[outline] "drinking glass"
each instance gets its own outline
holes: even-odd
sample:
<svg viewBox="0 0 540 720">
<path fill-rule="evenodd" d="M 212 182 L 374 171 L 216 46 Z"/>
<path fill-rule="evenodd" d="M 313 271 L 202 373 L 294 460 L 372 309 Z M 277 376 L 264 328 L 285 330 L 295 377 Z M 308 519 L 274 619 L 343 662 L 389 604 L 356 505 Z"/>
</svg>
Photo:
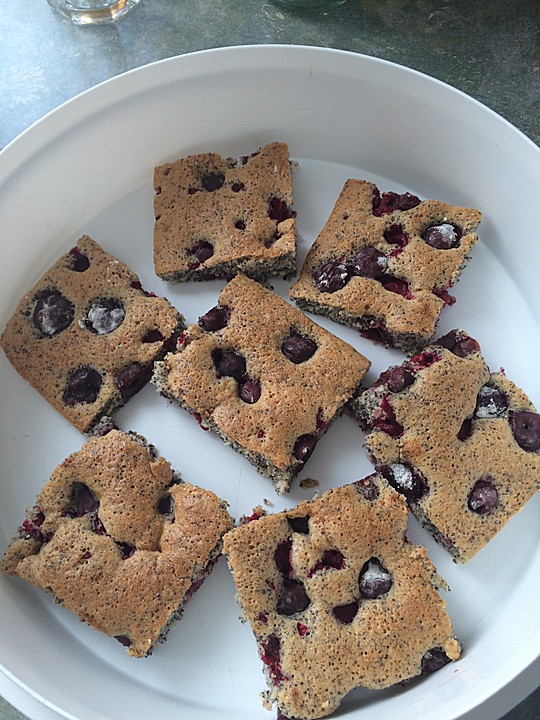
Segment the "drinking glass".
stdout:
<svg viewBox="0 0 540 720">
<path fill-rule="evenodd" d="M 49 5 L 57 10 L 72 21 L 76 25 L 112 23 L 119 19 L 139 4 L 143 0 L 48 0 Z"/>
</svg>

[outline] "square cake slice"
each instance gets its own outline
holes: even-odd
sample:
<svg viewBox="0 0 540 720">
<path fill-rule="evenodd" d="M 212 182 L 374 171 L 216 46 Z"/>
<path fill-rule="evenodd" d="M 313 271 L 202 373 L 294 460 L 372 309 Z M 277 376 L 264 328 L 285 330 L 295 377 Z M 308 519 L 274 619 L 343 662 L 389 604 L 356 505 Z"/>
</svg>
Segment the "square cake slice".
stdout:
<svg viewBox="0 0 540 720">
<path fill-rule="evenodd" d="M 346 693 L 359 686 L 378 690 L 439 669 L 460 656 L 461 648 L 437 589 L 445 586 L 423 549 L 406 541 L 407 508 L 403 499 L 377 473 L 355 483 L 331 490 L 312 502 L 303 502 L 291 510 L 256 518 L 228 532 L 224 538 L 224 552 L 234 577 L 242 610 L 255 636 L 269 687 L 266 700 L 277 703 L 278 717 L 310 720 L 328 715 L 337 709 Z"/>
<path fill-rule="evenodd" d="M 154 261 L 156 273 L 166 281 L 206 280 L 218 277 L 231 277 L 239 271 L 260 281 L 272 276 L 292 277 L 296 271 L 296 255 L 295 212 L 292 208 L 292 184 L 288 145 L 274 141 L 250 155 L 237 158 L 225 158 L 216 153 L 195 154 L 155 168 L 154 175 L 155 198 Z"/>
<path fill-rule="evenodd" d="M 3 558 L 0 568 L 52 593 L 55 599 L 95 629 L 117 639 L 132 656 L 143 657 L 150 654 L 156 642 L 164 639 L 172 622 L 179 618 L 186 603 L 211 571 L 221 552 L 223 534 L 234 526 L 224 502 L 211 492 L 181 481 L 164 458 L 156 456 L 155 449 L 138 436 L 114 429 L 102 437 L 92 437 L 79 451 L 72 454 L 58 466 L 41 492 Z"/>
<path fill-rule="evenodd" d="M 175 342 L 185 320 L 168 301 L 144 290 L 137 275 L 121 261 L 105 251 L 90 237 L 84 235 L 76 246 L 58 260 L 20 301 L 0 340 L 1 346 L 12 365 L 53 407 L 82 432 L 87 432 L 103 417 L 123 405 L 150 380 L 154 360 L 163 356 Z"/>
<path fill-rule="evenodd" d="M 342 411 L 349 399 L 359 392 L 362 379 L 371 363 L 351 346 L 316 324 L 295 307 L 255 281 L 240 274 L 230 281 L 219 296 L 219 304 L 204 315 L 180 337 L 178 352 L 169 354 L 155 366 L 153 381 L 162 394 L 193 414 L 207 427 L 218 433 L 223 440 L 250 460 L 260 472 L 274 480 L 278 493 L 288 491 L 289 483 L 309 459 L 319 438 Z"/>
<path fill-rule="evenodd" d="M 329 317 L 335 321 L 358 328 L 361 334 L 388 347 L 395 347 L 412 354 L 422 348 L 431 338 L 443 307 L 456 301 L 447 291 L 457 280 L 473 245 L 477 239 L 476 229 L 481 219 L 479 210 L 449 205 L 435 200 L 422 200 L 411 194 L 383 193 L 371 182 L 349 179 L 345 184 L 330 216 L 308 253 L 299 279 L 290 290 L 290 297 L 303 309 Z"/>
<path fill-rule="evenodd" d="M 367 431 L 366 446 L 374 464 L 392 486 L 403 494 L 417 519 L 451 555 L 455 561 L 466 562 L 485 546 L 540 488 L 540 416 L 524 393 L 501 372 L 491 374 L 481 355 L 478 342 L 460 330 L 453 330 L 411 359 L 384 372 L 372 387 L 351 403 L 351 410 Z"/>
</svg>

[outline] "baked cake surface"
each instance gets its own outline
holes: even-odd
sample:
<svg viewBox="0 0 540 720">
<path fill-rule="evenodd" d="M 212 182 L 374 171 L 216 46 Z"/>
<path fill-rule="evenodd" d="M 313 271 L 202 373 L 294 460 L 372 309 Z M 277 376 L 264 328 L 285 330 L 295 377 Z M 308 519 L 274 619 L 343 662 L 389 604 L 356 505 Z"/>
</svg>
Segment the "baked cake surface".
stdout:
<svg viewBox="0 0 540 720">
<path fill-rule="evenodd" d="M 366 440 L 367 450 L 376 466 L 392 485 L 404 494 L 413 513 L 457 562 L 465 562 L 476 554 L 540 488 L 540 417 L 526 395 L 502 373 L 491 373 L 481 355 L 478 342 L 460 330 L 453 330 L 414 358 L 384 372 L 372 387 L 351 403 L 351 409 L 368 433 Z"/>
<path fill-rule="evenodd" d="M 320 437 L 349 400 L 356 394 L 370 362 L 351 346 L 314 323 L 295 307 L 255 281 L 240 274 L 230 281 L 219 296 L 219 304 L 204 315 L 180 337 L 178 352 L 169 354 L 155 366 L 153 381 L 162 394 L 197 416 L 204 425 L 214 430 L 230 445 L 249 459 L 261 473 L 272 477 L 279 493 L 287 491 L 291 479 L 304 466 Z"/>
<path fill-rule="evenodd" d="M 411 194 L 382 193 L 372 182 L 350 179 L 345 184 L 329 218 L 307 255 L 299 279 L 290 290 L 290 297 L 303 309 L 327 316 L 338 322 L 358 328 L 366 337 L 390 347 L 400 348 L 407 353 L 417 351 L 431 339 L 443 307 L 456 301 L 447 291 L 456 281 L 472 247 L 477 239 L 476 229 L 481 219 L 479 210 L 449 205 L 435 200 L 422 200 Z"/>
<path fill-rule="evenodd" d="M 292 510 L 257 518 L 228 532 L 224 538 L 224 551 L 235 580 L 239 601 L 255 636 L 269 686 L 268 701 L 277 703 L 278 715 L 305 720 L 323 717 L 336 710 L 344 696 L 356 686 L 379 689 L 438 669 L 460 656 L 461 648 L 436 587 L 445 587 L 423 548 L 410 544 L 405 538 L 407 511 L 404 500 L 377 473 L 356 483 L 330 490 L 317 500 L 302 502 Z"/>
<path fill-rule="evenodd" d="M 223 502 L 213 493 L 182 481 L 172 473 L 169 463 L 138 437 L 113 430 L 102 437 L 94 437 L 57 467 L 7 550 L 0 567 L 6 573 L 18 576 L 52 593 L 57 600 L 94 628 L 119 640 L 132 656 L 142 657 L 150 654 L 156 641 L 164 639 L 171 622 L 179 617 L 184 606 L 211 570 L 221 551 L 222 535 L 234 525 Z"/>
<path fill-rule="evenodd" d="M 154 360 L 163 356 L 184 325 L 183 318 L 169 302 L 143 290 L 137 275 L 118 259 L 105 251 L 90 237 L 84 235 L 74 248 L 60 258 L 21 300 L 3 332 L 0 343 L 11 364 L 49 403 L 82 432 L 88 431 L 101 418 L 121 406 L 149 381 Z"/>
<path fill-rule="evenodd" d="M 272 276 L 291 277 L 296 271 L 295 212 L 292 208 L 292 185 L 288 145 L 275 142 L 263 147 L 251 155 L 235 158 L 225 158 L 216 153 L 205 153 L 189 156 L 155 168 L 154 175 L 155 200 L 154 259 L 156 273 L 165 280 L 179 281 L 204 280 L 216 277 L 230 277 L 239 271 L 261 281 Z"/>
</svg>

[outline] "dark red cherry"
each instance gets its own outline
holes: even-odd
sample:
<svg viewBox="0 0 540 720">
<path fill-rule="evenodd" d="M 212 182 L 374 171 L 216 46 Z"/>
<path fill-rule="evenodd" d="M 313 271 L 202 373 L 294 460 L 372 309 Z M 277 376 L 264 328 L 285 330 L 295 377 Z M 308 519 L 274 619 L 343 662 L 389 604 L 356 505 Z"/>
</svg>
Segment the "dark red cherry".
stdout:
<svg viewBox="0 0 540 720">
<path fill-rule="evenodd" d="M 350 267 L 341 262 L 333 261 L 328 261 L 317 268 L 312 275 L 315 285 L 320 292 L 332 293 L 342 289 L 349 281 L 353 272 Z"/>
<path fill-rule="evenodd" d="M 354 620 L 359 608 L 359 604 L 356 600 L 352 602 L 344 605 L 334 607 L 332 611 L 335 617 L 341 622 L 345 624 L 350 624 Z"/>
<path fill-rule="evenodd" d="M 87 270 L 90 266 L 90 262 L 87 256 L 82 253 L 77 247 L 73 247 L 69 252 L 70 258 L 70 269 L 71 269 L 77 272 L 83 272 Z"/>
<path fill-rule="evenodd" d="M 385 254 L 373 247 L 368 246 L 360 249 L 354 258 L 352 265 L 355 274 L 359 276 L 375 279 L 381 278 L 386 271 L 388 260 Z"/>
<path fill-rule="evenodd" d="M 135 546 L 129 543 L 125 542 L 117 542 L 122 558 L 122 559 L 126 559 L 130 557 L 134 554 L 136 550 Z"/>
<path fill-rule="evenodd" d="M 380 217 L 382 215 L 391 213 L 397 210 L 405 211 L 417 206 L 421 202 L 418 197 L 408 192 L 401 194 L 393 192 L 386 192 L 381 195 L 379 190 L 376 187 L 373 192 L 372 209 L 373 215 Z"/>
<path fill-rule="evenodd" d="M 31 538 L 42 545 L 50 541 L 53 536 L 53 532 L 44 532 L 42 526 L 45 520 L 45 516 L 40 506 L 35 506 L 30 516 L 26 518 L 18 529 L 19 536 L 24 539 L 28 539 Z"/>
<path fill-rule="evenodd" d="M 414 503 L 419 501 L 422 497 L 428 493 L 429 487 L 425 478 L 421 472 L 408 463 L 396 463 L 389 466 L 383 466 L 379 468 L 379 471 L 394 489 L 403 494 L 409 503 Z"/>
<path fill-rule="evenodd" d="M 393 393 L 397 393 L 401 392 L 413 384 L 415 380 L 415 374 L 409 369 L 403 366 L 394 366 L 383 372 L 377 381 L 377 384 L 385 384 L 388 390 Z"/>
<path fill-rule="evenodd" d="M 387 228 L 386 228 L 383 234 L 384 238 L 388 243 L 397 245 L 402 248 L 406 246 L 410 240 L 402 225 L 397 223 L 394 223 Z"/>
<path fill-rule="evenodd" d="M 190 254 L 194 255 L 199 263 L 203 263 L 214 255 L 214 249 L 213 245 L 209 242 L 204 240 L 199 240 L 189 251 Z"/>
<path fill-rule="evenodd" d="M 116 378 L 116 386 L 122 396 L 123 400 L 127 400 L 132 397 L 144 387 L 149 382 L 152 372 L 152 368 L 151 364 L 143 365 L 137 362 L 135 362 L 120 370 Z"/>
<path fill-rule="evenodd" d="M 459 330 L 452 330 L 437 340 L 435 344 L 444 347 L 460 358 L 464 358 L 473 353 L 480 351 L 480 347 L 477 341 Z"/>
<path fill-rule="evenodd" d="M 254 404 L 261 398 L 261 384 L 257 381 L 247 379 L 238 384 L 238 395 L 246 404 Z"/>
<path fill-rule="evenodd" d="M 426 652 L 421 661 L 421 674 L 424 675 L 431 674 L 439 670 L 451 661 L 441 647 L 435 647 Z"/>
<path fill-rule="evenodd" d="M 274 197 L 269 200 L 268 215 L 271 219 L 279 223 L 287 219 L 296 217 L 296 212 L 290 207 L 289 207 L 285 201 L 276 197 Z"/>
<path fill-rule="evenodd" d="M 67 405 L 72 406 L 81 403 L 92 403 L 96 400 L 101 388 L 102 382 L 102 377 L 96 370 L 88 366 L 84 366 L 73 371 L 69 377 L 63 395 L 63 400 Z"/>
<path fill-rule="evenodd" d="M 291 616 L 304 611 L 310 604 L 310 600 L 305 590 L 304 586 L 300 581 L 287 578 L 285 578 L 282 590 L 278 599 L 277 606 L 277 612 L 281 615 Z"/>
<path fill-rule="evenodd" d="M 324 552 L 321 559 L 318 561 L 310 571 L 308 577 L 310 577 L 316 572 L 327 569 L 343 569 L 345 566 L 345 560 L 343 555 L 338 549 L 332 549 Z"/>
<path fill-rule="evenodd" d="M 309 516 L 301 516 L 299 517 L 286 517 L 289 525 L 293 531 L 303 534 L 309 534 Z"/>
<path fill-rule="evenodd" d="M 473 422 L 472 418 L 466 418 L 463 422 L 461 427 L 458 432 L 457 437 L 460 441 L 464 441 L 470 437 L 473 431 Z"/>
<path fill-rule="evenodd" d="M 225 176 L 221 173 L 209 173 L 201 178 L 201 182 L 203 186 L 206 191 L 211 192 L 215 191 L 219 189 L 223 186 L 225 180 Z"/>
<path fill-rule="evenodd" d="M 278 637 L 272 634 L 266 640 L 261 643 L 260 650 L 261 661 L 268 667 L 268 671 L 274 685 L 278 685 L 282 681 L 287 679 L 281 670 L 280 657 L 280 641 Z"/>
<path fill-rule="evenodd" d="M 378 558 L 372 556 L 363 566 L 360 572 L 359 579 L 359 587 L 361 595 L 366 599 L 376 599 L 388 593 L 393 584 L 392 574 L 381 564 Z"/>
<path fill-rule="evenodd" d="M 32 318 L 34 326 L 44 335 L 51 337 L 66 329 L 72 323 L 75 313 L 73 304 L 57 290 L 48 289 L 40 292 L 34 309 Z"/>
<path fill-rule="evenodd" d="M 515 412 L 511 411 L 509 415 L 510 426 L 514 437 L 518 445 L 523 449 L 530 452 L 537 452 L 540 448 L 540 415 L 534 412 L 528 411 Z"/>
<path fill-rule="evenodd" d="M 476 482 L 468 496 L 468 507 L 471 511 L 481 515 L 486 515 L 491 513 L 498 505 L 498 492 L 493 480 L 490 476 L 486 476 Z"/>
<path fill-rule="evenodd" d="M 479 389 L 475 412 L 476 417 L 481 418 L 492 418 L 500 416 L 507 410 L 509 403 L 507 395 L 500 388 L 487 384 Z"/>
<path fill-rule="evenodd" d="M 245 378 L 246 370 L 246 362 L 244 357 L 232 350 L 225 350 L 217 349 L 212 352 L 212 358 L 218 374 L 223 377 L 232 377 L 240 382 Z"/>
<path fill-rule="evenodd" d="M 101 298 L 94 301 L 91 306 L 85 319 L 85 324 L 88 329 L 99 335 L 103 335 L 111 333 L 121 325 L 125 317 L 125 310 L 123 304 L 119 299 L 111 298 Z"/>
<path fill-rule="evenodd" d="M 304 463 L 309 459 L 314 449 L 318 438 L 314 435 L 310 434 L 306 434 L 300 436 L 296 441 L 293 452 L 296 459 Z"/>
<path fill-rule="evenodd" d="M 72 517 L 81 517 L 86 514 L 96 512 L 99 508 L 100 504 L 96 495 L 86 484 L 77 482 L 73 484 L 71 491 L 70 504 L 66 514 Z"/>
<path fill-rule="evenodd" d="M 283 342 L 281 348 L 282 353 L 292 362 L 295 364 L 303 363 L 313 356 L 317 349 L 317 344 L 311 339 L 293 331 Z"/>
<path fill-rule="evenodd" d="M 446 250 L 459 246 L 462 233 L 461 229 L 452 223 L 444 222 L 438 224 L 432 225 L 425 229 L 421 235 L 422 239 L 429 245 L 435 249 Z"/>
<path fill-rule="evenodd" d="M 402 278 L 398 278 L 390 274 L 383 274 L 379 279 L 379 281 L 383 286 L 387 290 L 401 295 L 407 299 L 412 299 L 409 283 Z"/>
<path fill-rule="evenodd" d="M 274 560 L 279 571 L 285 576 L 289 576 L 292 572 L 291 554 L 292 546 L 292 541 L 288 539 L 278 544 L 274 553 Z"/>
<path fill-rule="evenodd" d="M 160 498 L 157 505 L 157 510 L 160 514 L 165 515 L 171 515 L 173 511 L 173 499 L 170 493 L 167 493 Z"/>
<path fill-rule="evenodd" d="M 379 430 L 384 432 L 392 437 L 401 437 L 404 431 L 404 427 L 398 421 L 393 408 L 386 395 L 382 397 L 382 398 L 378 408 L 375 411 L 371 423 L 371 429 L 375 430 Z"/>
<path fill-rule="evenodd" d="M 223 306 L 217 305 L 199 318 L 198 325 L 208 332 L 220 330 L 227 326 L 228 322 L 229 322 L 230 312 L 229 308 Z"/>
<path fill-rule="evenodd" d="M 359 480 L 354 483 L 361 495 L 366 499 L 370 501 L 376 500 L 379 496 L 379 490 L 374 480 L 375 475 L 371 475 Z"/>
<path fill-rule="evenodd" d="M 126 647 L 130 647 L 132 643 L 131 639 L 126 635 L 117 635 L 119 636 L 114 636 L 114 639 L 118 641 L 122 646 Z"/>
</svg>

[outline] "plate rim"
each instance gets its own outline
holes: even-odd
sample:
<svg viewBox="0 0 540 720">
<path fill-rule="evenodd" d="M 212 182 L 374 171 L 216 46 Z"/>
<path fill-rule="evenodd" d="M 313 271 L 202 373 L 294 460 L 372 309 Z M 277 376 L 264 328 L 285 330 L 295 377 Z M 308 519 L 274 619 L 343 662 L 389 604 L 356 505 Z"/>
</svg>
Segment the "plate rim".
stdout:
<svg viewBox="0 0 540 720">
<path fill-rule="evenodd" d="M 526 135 L 498 113 L 474 98 L 450 84 L 419 71 L 388 60 L 347 50 L 306 45 L 268 43 L 264 44 L 236 45 L 199 50 L 162 59 L 128 70 L 89 88 L 76 95 L 50 111 L 31 125 L 6 145 L 0 153 L 0 168 L 5 163 L 14 167 L 22 161 L 15 162 L 17 155 L 22 151 L 31 154 L 35 149 L 35 144 L 40 138 L 40 133 L 46 135 L 50 126 L 54 127 L 58 117 L 69 115 L 71 107 L 84 109 L 88 98 L 93 101 L 97 96 L 103 103 L 117 86 L 126 85 L 124 93 L 117 96 L 116 102 L 123 102 L 131 94 L 126 92 L 131 84 L 137 85 L 147 72 L 150 76 L 154 72 L 156 67 L 172 67 L 188 59 L 196 62 L 198 58 L 223 54 L 236 54 L 284 51 L 295 54 L 308 52 L 318 55 L 324 54 L 329 57 L 340 56 L 363 61 L 415 76 L 420 80 L 437 85 L 446 92 L 455 93 L 459 98 L 493 117 L 498 123 L 502 122 L 519 139 L 519 143 L 525 142 L 529 151 L 535 151 L 540 162 L 540 148 Z M 0 671 L 48 707 L 48 702 L 9 674 L 9 670 L 0 663 Z M 540 654 L 524 667 L 520 669 L 510 682 L 533 663 L 540 659 Z M 52 709 L 69 718 L 75 717 L 51 705 Z M 73 127 L 76 121 L 68 119 L 68 126 Z M 140 87 L 136 94 L 141 92 Z"/>
</svg>

